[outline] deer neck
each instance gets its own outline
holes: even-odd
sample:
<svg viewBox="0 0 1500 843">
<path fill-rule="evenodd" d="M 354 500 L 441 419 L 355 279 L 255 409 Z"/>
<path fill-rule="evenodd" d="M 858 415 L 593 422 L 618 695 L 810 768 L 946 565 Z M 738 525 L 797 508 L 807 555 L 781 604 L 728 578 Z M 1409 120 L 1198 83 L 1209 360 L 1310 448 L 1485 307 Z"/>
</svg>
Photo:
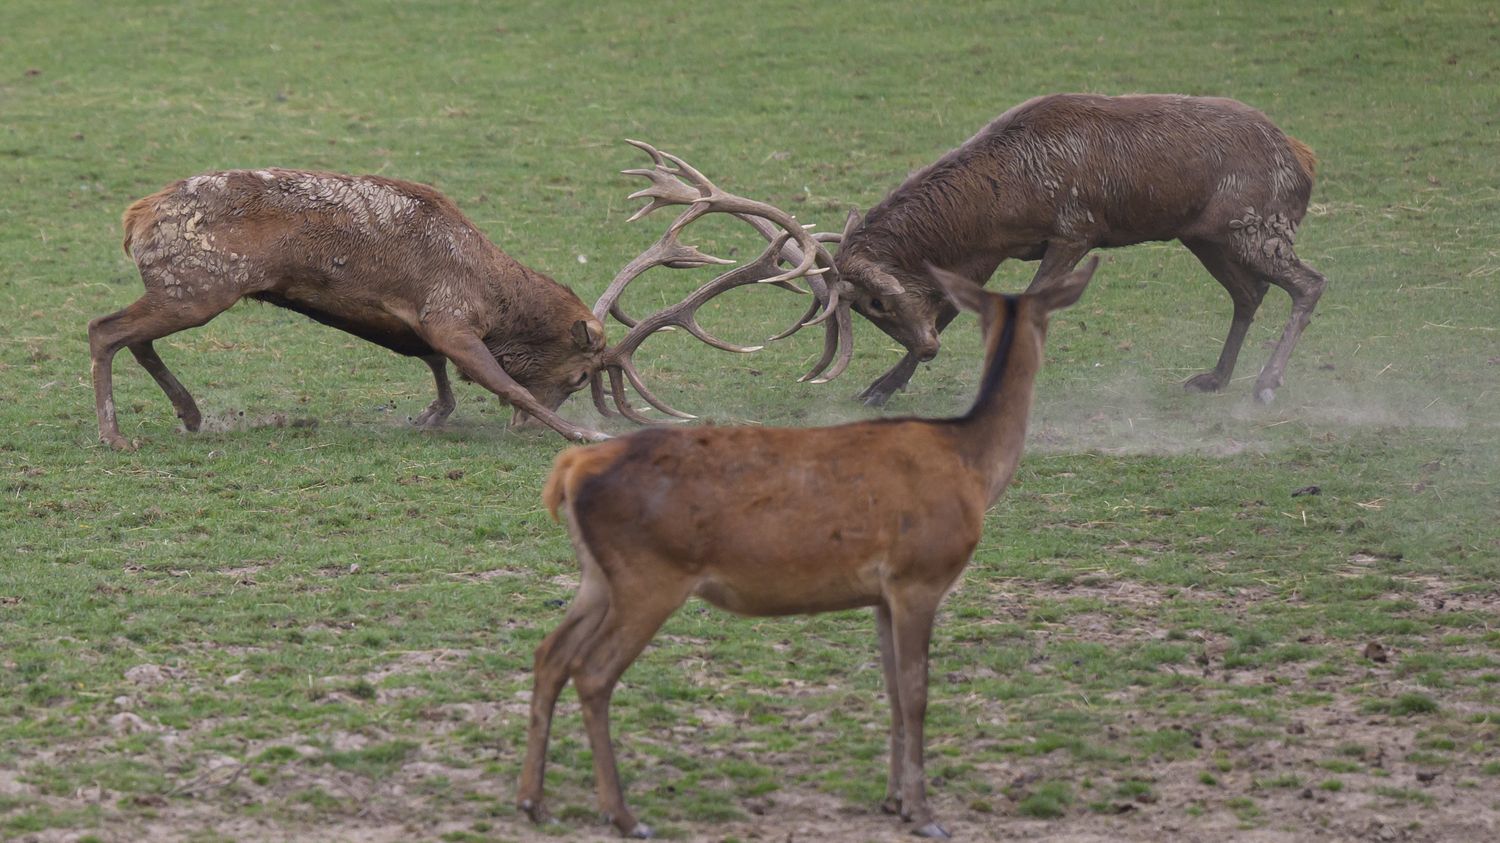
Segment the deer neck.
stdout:
<svg viewBox="0 0 1500 843">
<path fill-rule="evenodd" d="M 1009 483 L 1018 463 L 1023 447 L 1039 361 L 1027 343 L 1017 343 L 1021 308 L 1016 296 L 1004 296 L 1005 322 L 986 354 L 986 363 L 975 402 L 967 414 L 955 420 L 960 449 L 967 461 L 986 477 L 990 492 L 989 503 L 993 504 Z"/>
</svg>

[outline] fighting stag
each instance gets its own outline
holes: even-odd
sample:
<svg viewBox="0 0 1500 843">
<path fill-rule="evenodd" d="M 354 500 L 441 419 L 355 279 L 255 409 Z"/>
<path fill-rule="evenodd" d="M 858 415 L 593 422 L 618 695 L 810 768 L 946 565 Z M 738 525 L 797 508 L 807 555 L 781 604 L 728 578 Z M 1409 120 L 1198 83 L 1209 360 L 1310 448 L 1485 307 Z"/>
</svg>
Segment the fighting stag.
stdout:
<svg viewBox="0 0 1500 843">
<path fill-rule="evenodd" d="M 630 264 L 592 311 L 568 288 L 514 260 L 488 240 L 451 201 L 430 186 L 395 179 L 278 169 L 221 171 L 184 179 L 132 204 L 124 214 L 124 249 L 139 268 L 146 292 L 121 311 L 93 319 L 88 329 L 100 440 L 118 450 L 135 447 L 119 431 L 113 394 L 112 360 L 126 347 L 166 393 L 187 431 L 197 430 L 203 420 L 195 401 L 156 353 L 154 340 L 206 323 L 244 297 L 284 307 L 404 355 L 419 357 L 431 368 L 438 395 L 414 421 L 419 427 L 439 427 L 456 407 L 446 362 L 514 407 L 513 428 L 537 420 L 571 440 L 600 441 L 607 435 L 570 423 L 555 412 L 568 395 L 591 383 L 597 406 L 607 415 L 600 373 L 608 372 L 619 412 L 636 421 L 647 421 L 625 399 L 622 378 L 662 411 L 685 417 L 656 399 L 635 371 L 631 356 L 647 336 L 664 327 L 678 325 L 718 347 L 741 350 L 704 333 L 693 318 L 697 307 L 713 295 L 754 280 L 783 284 L 807 272 L 816 290 L 824 289 L 812 264 L 833 262 L 788 214 L 723 192 L 701 179 L 694 187 L 676 181 L 653 149 L 659 167 L 651 176 L 653 203 L 636 216 L 675 202 L 692 205 L 653 249 Z M 769 256 L 720 277 L 677 305 L 640 321 L 617 345 L 607 346 L 603 322 L 606 311 L 619 315 L 618 298 L 626 283 L 652 265 L 690 266 L 721 262 L 675 240 L 683 225 L 710 211 L 725 211 L 749 220 L 774 241 L 770 252 L 794 254 L 796 266 L 783 273 Z"/>
<path fill-rule="evenodd" d="M 889 419 L 810 429 L 743 427 L 656 428 L 558 455 L 542 495 L 552 516 L 564 515 L 581 571 L 580 587 L 563 621 L 536 649 L 528 740 L 518 793 L 519 806 L 535 821 L 542 821 L 544 769 L 553 711 L 560 692 L 571 678 L 579 695 L 592 753 L 600 807 L 622 835 L 651 836 L 625 804 L 610 737 L 609 704 L 617 681 L 668 617 L 692 595 L 740 615 L 773 616 L 873 607 L 891 716 L 890 769 L 884 809 L 910 821 L 918 835 L 948 837 L 927 804 L 923 756 L 930 637 L 939 604 L 964 569 L 982 534 L 984 512 L 1004 493 L 1019 460 L 1050 313 L 1075 303 L 1098 265 L 1097 257 L 1088 265 L 1022 296 L 984 293 L 974 281 L 934 269 L 935 280 L 960 307 L 978 312 L 987 350 L 978 394 L 969 413 L 953 419 Z"/>
<path fill-rule="evenodd" d="M 1091 249 L 1179 239 L 1230 294 L 1234 315 L 1215 368 L 1185 381 L 1190 391 L 1217 391 L 1227 386 L 1249 326 L 1270 284 L 1284 288 L 1292 299 L 1291 314 L 1253 389 L 1257 401 L 1272 402 L 1294 348 L 1325 286 L 1325 278 L 1296 257 L 1292 242 L 1308 207 L 1316 160 L 1309 147 L 1283 133 L 1259 110 L 1230 99 L 1167 95 L 1107 96 L 1058 94 L 1032 99 L 1005 112 L 967 142 L 910 177 L 864 216 L 850 214 L 836 262 L 838 279 L 847 286 L 854 309 L 909 350 L 903 359 L 861 393 L 865 403 L 879 406 L 907 383 L 919 363 L 937 355 L 940 333 L 957 313 L 924 270 L 929 262 L 984 284 L 1004 259 L 1041 260 L 1029 289 L 1035 290 L 1070 272 Z"/>
</svg>

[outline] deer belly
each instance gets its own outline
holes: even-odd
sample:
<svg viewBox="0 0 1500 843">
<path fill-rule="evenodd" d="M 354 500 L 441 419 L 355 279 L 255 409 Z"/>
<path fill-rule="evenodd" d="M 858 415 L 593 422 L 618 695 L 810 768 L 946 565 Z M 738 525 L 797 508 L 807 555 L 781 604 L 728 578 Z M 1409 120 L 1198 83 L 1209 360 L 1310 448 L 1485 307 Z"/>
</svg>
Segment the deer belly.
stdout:
<svg viewBox="0 0 1500 843">
<path fill-rule="evenodd" d="M 808 614 L 869 606 L 879 603 L 881 592 L 880 564 L 873 562 L 852 567 L 834 564 L 821 564 L 827 560 L 808 560 L 795 569 L 767 570 L 753 569 L 732 573 L 712 570 L 704 573 L 694 591 L 697 596 L 720 608 L 744 615 L 759 616 Z"/>
</svg>

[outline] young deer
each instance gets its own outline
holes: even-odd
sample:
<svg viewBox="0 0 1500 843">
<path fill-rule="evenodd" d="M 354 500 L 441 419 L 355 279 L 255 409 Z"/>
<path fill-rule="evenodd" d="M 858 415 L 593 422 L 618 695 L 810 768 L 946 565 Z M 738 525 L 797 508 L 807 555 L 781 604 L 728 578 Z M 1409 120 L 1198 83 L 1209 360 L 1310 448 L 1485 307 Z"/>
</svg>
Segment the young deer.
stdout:
<svg viewBox="0 0 1500 843">
<path fill-rule="evenodd" d="M 1020 456 L 1050 313 L 1077 301 L 1097 266 L 1097 260 L 1026 295 L 1004 296 L 983 292 L 973 281 L 941 270 L 931 271 L 957 306 L 979 313 L 986 344 L 985 365 L 976 401 L 965 416 L 949 419 L 889 419 L 810 429 L 739 427 L 648 430 L 595 446 L 560 453 L 542 495 L 554 518 L 563 509 L 581 572 L 581 585 L 563 621 L 537 648 L 527 750 L 517 800 L 533 821 L 541 821 L 545 756 L 555 701 L 570 678 L 578 691 L 592 749 L 600 807 L 623 835 L 648 838 L 652 831 L 633 816 L 622 797 L 609 731 L 608 708 L 616 681 L 672 613 L 692 595 L 736 613 L 754 616 L 789 615 L 874 606 L 884 674 L 892 711 L 888 789 L 883 808 L 913 822 L 919 836 L 947 838 L 926 803 L 923 758 L 929 640 L 938 606 L 964 568 L 981 537 L 984 514 L 1008 485 Z"/>
</svg>

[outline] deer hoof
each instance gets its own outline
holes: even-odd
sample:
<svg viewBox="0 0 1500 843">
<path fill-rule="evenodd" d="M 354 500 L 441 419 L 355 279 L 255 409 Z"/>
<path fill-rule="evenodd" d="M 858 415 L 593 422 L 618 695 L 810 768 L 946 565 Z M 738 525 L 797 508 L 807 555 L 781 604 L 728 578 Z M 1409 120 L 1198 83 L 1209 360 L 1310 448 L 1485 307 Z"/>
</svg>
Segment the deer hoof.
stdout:
<svg viewBox="0 0 1500 843">
<path fill-rule="evenodd" d="M 651 839 L 654 835 L 654 831 L 651 827 L 638 821 L 629 832 L 625 836 L 630 839 Z"/>
<path fill-rule="evenodd" d="M 931 839 L 937 839 L 944 840 L 951 839 L 951 835 L 940 825 L 935 821 L 931 821 L 911 831 L 916 836 Z"/>
<path fill-rule="evenodd" d="M 1219 391 L 1222 386 L 1218 377 L 1214 372 L 1204 372 L 1189 378 L 1183 385 L 1184 389 L 1190 392 L 1206 393 Z"/>
<path fill-rule="evenodd" d="M 198 432 L 201 426 L 201 414 L 195 410 L 190 413 L 178 415 L 186 432 Z"/>
<path fill-rule="evenodd" d="M 1257 402 L 1264 405 L 1268 405 L 1274 402 L 1275 398 L 1275 390 L 1268 387 L 1263 387 L 1256 390 L 1255 397 Z"/>
<path fill-rule="evenodd" d="M 131 452 L 137 450 L 138 444 L 128 440 L 118 435 L 101 437 L 101 442 L 117 452 Z"/>
<path fill-rule="evenodd" d="M 544 824 L 552 821 L 542 802 L 526 799 L 519 802 L 518 806 L 521 811 L 525 813 L 530 821 L 535 824 Z"/>
<path fill-rule="evenodd" d="M 876 408 L 881 408 L 885 406 L 891 397 L 892 392 L 881 390 L 877 390 L 872 387 L 861 393 L 857 398 L 866 406 Z"/>
</svg>

